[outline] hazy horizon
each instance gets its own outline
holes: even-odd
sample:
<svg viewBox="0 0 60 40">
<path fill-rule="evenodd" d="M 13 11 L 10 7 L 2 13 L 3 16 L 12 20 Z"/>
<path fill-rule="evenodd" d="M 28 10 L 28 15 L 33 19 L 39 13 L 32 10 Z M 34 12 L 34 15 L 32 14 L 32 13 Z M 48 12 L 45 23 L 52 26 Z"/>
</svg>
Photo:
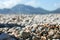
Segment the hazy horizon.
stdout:
<svg viewBox="0 0 60 40">
<path fill-rule="evenodd" d="M 36 7 L 40 7 L 46 10 L 47 10 L 51 11 L 56 9 L 59 8 L 60 8 L 60 0 L 0 0 L 0 9 L 6 8 L 10 8 L 18 4 L 30 5 L 31 6 Z"/>
</svg>

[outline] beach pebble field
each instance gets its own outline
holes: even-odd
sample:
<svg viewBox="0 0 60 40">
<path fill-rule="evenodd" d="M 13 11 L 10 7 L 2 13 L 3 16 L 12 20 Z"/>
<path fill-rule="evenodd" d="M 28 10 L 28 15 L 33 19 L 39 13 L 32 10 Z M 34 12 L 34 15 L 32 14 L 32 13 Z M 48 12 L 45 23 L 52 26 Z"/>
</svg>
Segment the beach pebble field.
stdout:
<svg viewBox="0 0 60 40">
<path fill-rule="evenodd" d="M 0 14 L 0 40 L 60 40 L 60 14 L 36 14 L 38 15 L 32 14 L 34 15 L 28 14 L 30 15 L 26 14 L 28 15 L 24 14 L 18 14 L 20 15 L 14 14 Z"/>
</svg>

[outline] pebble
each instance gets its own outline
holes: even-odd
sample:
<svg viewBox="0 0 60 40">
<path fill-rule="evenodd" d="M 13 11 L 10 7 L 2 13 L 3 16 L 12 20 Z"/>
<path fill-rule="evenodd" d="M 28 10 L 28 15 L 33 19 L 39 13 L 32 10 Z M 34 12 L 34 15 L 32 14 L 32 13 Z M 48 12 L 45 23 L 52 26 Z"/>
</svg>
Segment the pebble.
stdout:
<svg viewBox="0 0 60 40">
<path fill-rule="evenodd" d="M 54 30 L 50 30 L 48 33 L 50 36 L 54 34 Z"/>
</svg>

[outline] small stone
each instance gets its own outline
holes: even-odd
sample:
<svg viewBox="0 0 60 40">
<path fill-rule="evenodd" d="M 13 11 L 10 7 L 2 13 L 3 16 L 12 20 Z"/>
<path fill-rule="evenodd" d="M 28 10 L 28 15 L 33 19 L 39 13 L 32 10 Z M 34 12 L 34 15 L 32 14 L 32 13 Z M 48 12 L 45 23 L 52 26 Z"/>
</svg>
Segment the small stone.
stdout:
<svg viewBox="0 0 60 40">
<path fill-rule="evenodd" d="M 26 39 L 26 38 L 30 36 L 30 33 L 28 32 L 23 32 L 22 30 L 21 37 Z"/>
<path fill-rule="evenodd" d="M 48 33 L 50 36 L 54 34 L 54 31 L 52 30 L 51 29 Z"/>
<path fill-rule="evenodd" d="M 46 37 L 42 36 L 41 39 L 42 40 L 46 40 Z"/>
</svg>

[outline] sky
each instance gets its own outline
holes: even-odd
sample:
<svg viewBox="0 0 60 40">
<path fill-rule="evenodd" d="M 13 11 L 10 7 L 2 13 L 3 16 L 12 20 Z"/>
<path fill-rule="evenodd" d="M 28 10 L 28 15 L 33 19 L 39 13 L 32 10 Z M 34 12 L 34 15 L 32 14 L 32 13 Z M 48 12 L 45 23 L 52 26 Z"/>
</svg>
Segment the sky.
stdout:
<svg viewBox="0 0 60 40">
<path fill-rule="evenodd" d="M 21 4 L 28 5 L 38 8 L 36 7 L 40 7 L 44 9 L 52 11 L 52 10 L 56 10 L 54 9 L 60 8 L 60 0 L 0 0 L 0 9 L 6 8 L 10 8 L 18 4 Z"/>
</svg>

